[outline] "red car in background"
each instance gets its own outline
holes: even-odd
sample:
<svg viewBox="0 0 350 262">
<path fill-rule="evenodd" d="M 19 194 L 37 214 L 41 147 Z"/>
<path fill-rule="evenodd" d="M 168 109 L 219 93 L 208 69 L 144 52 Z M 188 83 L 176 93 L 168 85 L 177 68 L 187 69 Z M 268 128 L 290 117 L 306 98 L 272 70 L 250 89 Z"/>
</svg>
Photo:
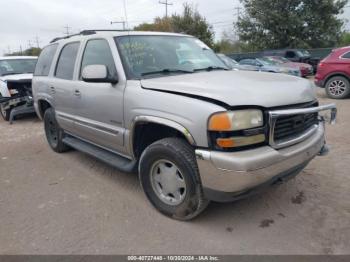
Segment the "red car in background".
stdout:
<svg viewBox="0 0 350 262">
<path fill-rule="evenodd" d="M 315 77 L 315 84 L 320 87 L 325 88 L 327 95 L 331 98 L 338 99 L 342 99 L 348 97 L 350 93 L 350 46 L 333 50 L 331 54 L 319 63 L 317 73 Z"/>
<path fill-rule="evenodd" d="M 278 56 L 265 56 L 264 58 L 274 61 L 287 67 L 294 68 L 299 68 L 299 69 L 301 72 L 301 76 L 304 77 L 310 76 L 313 75 L 313 71 L 314 71 L 312 66 L 306 63 L 294 62 L 291 61 L 286 58 Z"/>
</svg>

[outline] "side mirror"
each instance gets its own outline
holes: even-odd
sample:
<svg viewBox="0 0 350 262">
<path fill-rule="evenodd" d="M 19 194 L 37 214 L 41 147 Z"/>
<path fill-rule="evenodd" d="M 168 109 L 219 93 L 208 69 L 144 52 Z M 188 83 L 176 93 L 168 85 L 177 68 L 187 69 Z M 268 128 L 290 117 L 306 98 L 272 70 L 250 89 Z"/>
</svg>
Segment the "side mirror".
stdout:
<svg viewBox="0 0 350 262">
<path fill-rule="evenodd" d="M 96 83 L 110 83 L 114 84 L 118 83 L 118 79 L 117 77 L 113 77 L 113 78 L 108 76 L 108 70 L 106 66 L 104 65 L 89 65 L 85 67 L 84 66 L 82 73 L 82 77 L 83 81 L 87 82 Z"/>
</svg>

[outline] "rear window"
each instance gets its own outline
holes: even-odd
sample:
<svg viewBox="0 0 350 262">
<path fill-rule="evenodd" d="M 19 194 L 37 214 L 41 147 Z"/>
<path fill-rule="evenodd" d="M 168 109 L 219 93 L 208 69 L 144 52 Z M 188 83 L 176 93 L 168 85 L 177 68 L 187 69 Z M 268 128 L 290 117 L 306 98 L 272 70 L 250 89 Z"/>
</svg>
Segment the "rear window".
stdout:
<svg viewBox="0 0 350 262">
<path fill-rule="evenodd" d="M 64 46 L 62 50 L 58 61 L 57 64 L 55 76 L 62 79 L 68 80 L 72 80 L 73 78 L 74 69 L 78 51 L 79 49 L 80 43 L 78 42 L 73 42 L 75 43 L 70 43 Z"/>
<path fill-rule="evenodd" d="M 50 45 L 43 49 L 40 55 L 36 65 L 34 75 L 37 76 L 48 76 L 51 67 L 52 61 L 53 59 L 57 49 L 57 44 L 53 45 Z"/>
</svg>

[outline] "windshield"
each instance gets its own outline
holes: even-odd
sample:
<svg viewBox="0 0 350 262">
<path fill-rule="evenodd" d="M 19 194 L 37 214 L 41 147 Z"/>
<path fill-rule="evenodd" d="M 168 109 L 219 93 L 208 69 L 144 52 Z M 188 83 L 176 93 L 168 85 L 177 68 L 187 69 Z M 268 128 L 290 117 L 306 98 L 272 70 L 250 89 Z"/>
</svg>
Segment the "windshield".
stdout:
<svg viewBox="0 0 350 262">
<path fill-rule="evenodd" d="M 276 65 L 284 64 L 286 62 L 281 61 L 279 58 L 271 57 L 264 57 L 263 60 L 271 64 Z"/>
<path fill-rule="evenodd" d="M 256 60 L 265 66 L 278 65 L 279 63 L 275 61 L 269 59 L 263 58 L 258 58 L 260 59 L 256 59 Z"/>
<path fill-rule="evenodd" d="M 4 60 L 0 60 L 0 76 L 10 75 L 14 74 L 33 73 L 36 65 L 37 59 L 8 59 Z"/>
<path fill-rule="evenodd" d="M 273 60 L 282 64 L 291 62 L 286 58 L 282 57 L 275 56 L 273 57 L 266 57 L 269 59 Z"/>
<path fill-rule="evenodd" d="M 300 50 L 298 51 L 297 52 L 300 57 L 310 57 L 310 53 L 306 50 Z"/>
<path fill-rule="evenodd" d="M 208 46 L 196 38 L 183 36 L 162 36 L 149 35 L 145 36 L 128 36 L 116 37 L 116 40 L 128 78 L 139 79 L 147 75 L 147 77 L 154 77 L 158 75 L 171 73 L 176 74 L 193 73 L 202 70 L 227 70 L 226 66 Z"/>
<path fill-rule="evenodd" d="M 227 56 L 222 54 L 218 54 L 218 57 L 224 62 L 226 66 L 232 69 L 238 66 L 239 65 L 238 62 L 237 62 L 233 59 L 231 59 L 231 58 Z"/>
</svg>

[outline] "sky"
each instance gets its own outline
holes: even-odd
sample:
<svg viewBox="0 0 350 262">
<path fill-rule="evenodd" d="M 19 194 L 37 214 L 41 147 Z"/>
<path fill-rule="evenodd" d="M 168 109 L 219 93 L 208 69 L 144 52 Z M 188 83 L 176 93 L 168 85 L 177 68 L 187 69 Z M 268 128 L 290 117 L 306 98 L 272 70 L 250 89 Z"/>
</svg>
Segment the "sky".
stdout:
<svg viewBox="0 0 350 262">
<path fill-rule="evenodd" d="M 9 0 L 0 0 L 0 55 L 10 51 L 12 52 L 26 49 L 31 46 L 45 46 L 55 37 L 63 36 L 67 30 L 67 25 L 69 33 L 76 33 L 84 29 L 122 29 L 122 24 L 115 24 L 111 25 L 111 21 L 121 21 L 126 20 L 125 16 L 123 0 Z M 237 16 L 237 11 L 235 8 L 240 6 L 239 0 L 168 0 L 173 4 L 168 7 L 169 14 L 176 13 L 181 13 L 185 2 L 191 3 L 198 7 L 199 12 L 207 18 L 208 22 L 213 25 L 216 39 L 220 39 L 224 30 L 232 30 L 232 24 L 235 20 Z M 165 15 L 165 5 L 159 4 L 159 0 L 125 0 L 127 13 L 127 18 L 130 28 L 143 22 L 152 22 L 154 17 Z M 350 18 L 350 8 L 347 8 L 344 17 Z"/>
</svg>

